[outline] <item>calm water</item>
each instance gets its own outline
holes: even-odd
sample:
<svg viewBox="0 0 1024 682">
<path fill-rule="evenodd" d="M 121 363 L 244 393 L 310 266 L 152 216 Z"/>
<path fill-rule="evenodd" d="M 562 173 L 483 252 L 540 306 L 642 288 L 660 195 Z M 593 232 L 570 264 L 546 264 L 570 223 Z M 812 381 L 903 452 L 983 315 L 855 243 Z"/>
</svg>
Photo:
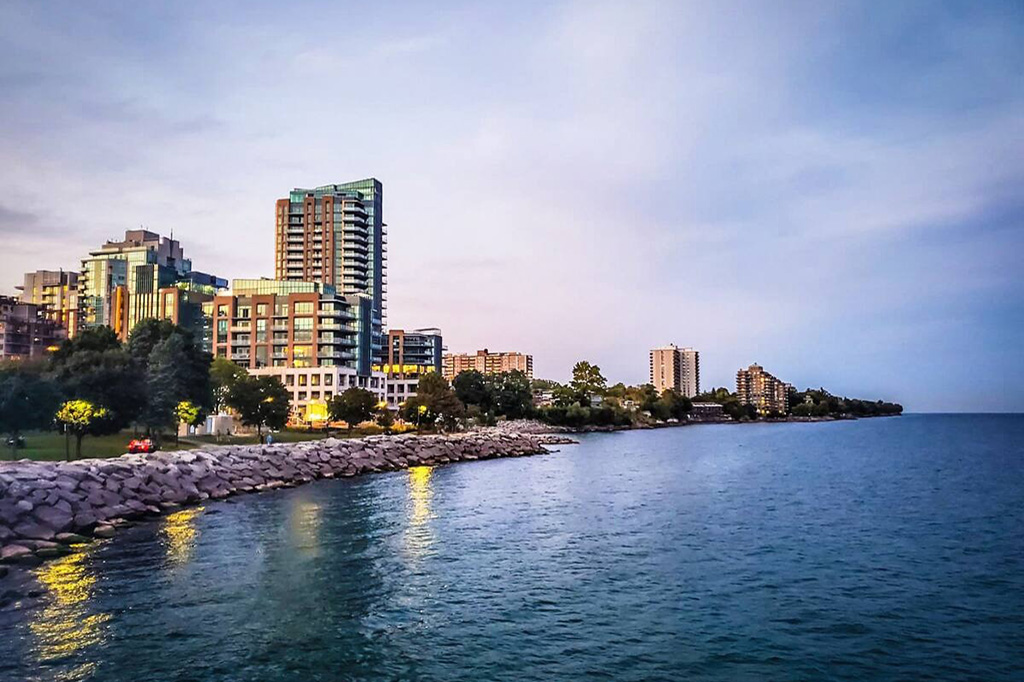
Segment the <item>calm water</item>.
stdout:
<svg viewBox="0 0 1024 682">
<path fill-rule="evenodd" d="M 1024 418 L 1009 416 L 909 416 L 847 423 L 721 426 L 591 435 L 551 456 L 462 464 L 311 485 L 214 504 L 129 531 L 76 557 L 48 564 L 37 573 L 43 596 L 0 612 L 0 678 L 131 680 L 532 680 L 600 678 L 622 680 L 1024 680 Z"/>
</svg>

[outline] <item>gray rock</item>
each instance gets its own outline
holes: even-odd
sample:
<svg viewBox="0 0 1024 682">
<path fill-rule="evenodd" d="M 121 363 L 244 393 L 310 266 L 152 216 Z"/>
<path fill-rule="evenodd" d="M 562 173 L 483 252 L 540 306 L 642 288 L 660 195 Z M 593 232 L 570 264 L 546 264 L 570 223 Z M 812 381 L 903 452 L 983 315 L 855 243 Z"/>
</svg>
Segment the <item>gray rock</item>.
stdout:
<svg viewBox="0 0 1024 682">
<path fill-rule="evenodd" d="M 13 528 L 15 535 L 29 539 L 36 539 L 51 540 L 55 535 L 55 531 L 52 527 L 31 521 L 25 521 L 20 523 Z M 62 528 L 59 530 L 66 530 Z"/>
<path fill-rule="evenodd" d="M 12 544 L 0 548 L 0 561 L 9 562 L 18 561 L 33 555 L 32 550 L 22 545 Z"/>
<path fill-rule="evenodd" d="M 113 537 L 116 532 L 114 526 L 105 525 L 101 525 L 96 527 L 93 531 L 93 536 L 101 538 L 109 538 Z"/>
<path fill-rule="evenodd" d="M 16 507 L 23 512 L 30 512 L 34 509 L 34 505 L 27 500 L 23 499 L 16 502 Z"/>
<path fill-rule="evenodd" d="M 33 514 L 36 519 L 50 528 L 56 533 L 65 531 L 71 528 L 73 521 L 73 516 L 69 507 L 65 501 L 66 509 L 55 507 L 40 507 L 36 508 Z"/>
</svg>

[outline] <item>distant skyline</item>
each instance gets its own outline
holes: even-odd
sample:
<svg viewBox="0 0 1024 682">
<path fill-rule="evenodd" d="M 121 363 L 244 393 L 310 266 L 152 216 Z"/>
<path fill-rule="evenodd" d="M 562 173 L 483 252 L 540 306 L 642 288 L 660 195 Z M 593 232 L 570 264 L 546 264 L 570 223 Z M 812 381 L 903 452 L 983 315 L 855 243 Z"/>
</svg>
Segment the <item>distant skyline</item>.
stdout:
<svg viewBox="0 0 1024 682">
<path fill-rule="evenodd" d="M 12 293 L 26 270 L 76 268 L 87 251 L 140 226 L 180 239 L 195 269 L 229 278 L 274 276 L 274 203 L 291 189 L 375 177 L 384 184 L 384 217 L 389 226 L 389 325 L 395 328 L 440 327 L 450 351 L 515 350 L 534 355 L 536 377 L 565 380 L 579 358 L 599 364 L 610 382 L 646 383 L 649 349 L 671 342 L 701 351 L 701 387 L 734 386 L 735 371 L 756 361 L 782 380 L 856 397 L 900 401 L 911 411 L 1021 411 L 1024 407 L 1024 76 L 1024 5 L 1018 2 L 780 3 L 721 2 L 547 3 L 369 3 L 90 3 L 10 1 L 0 8 L 0 293 Z"/>
</svg>

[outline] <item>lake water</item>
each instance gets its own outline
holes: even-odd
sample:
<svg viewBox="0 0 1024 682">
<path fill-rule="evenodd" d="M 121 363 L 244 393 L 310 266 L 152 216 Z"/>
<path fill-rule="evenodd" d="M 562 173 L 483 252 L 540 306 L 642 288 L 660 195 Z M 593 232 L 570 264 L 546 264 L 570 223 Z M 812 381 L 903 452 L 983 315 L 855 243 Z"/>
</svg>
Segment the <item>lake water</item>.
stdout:
<svg viewBox="0 0 1024 682">
<path fill-rule="evenodd" d="M 581 444 L 544 456 L 417 469 L 234 498 L 133 528 L 82 553 L 37 569 L 40 596 L 0 611 L 0 680 L 554 680 L 1024 680 L 1024 416 L 909 416 L 838 423 L 706 426 L 582 436 Z"/>
</svg>

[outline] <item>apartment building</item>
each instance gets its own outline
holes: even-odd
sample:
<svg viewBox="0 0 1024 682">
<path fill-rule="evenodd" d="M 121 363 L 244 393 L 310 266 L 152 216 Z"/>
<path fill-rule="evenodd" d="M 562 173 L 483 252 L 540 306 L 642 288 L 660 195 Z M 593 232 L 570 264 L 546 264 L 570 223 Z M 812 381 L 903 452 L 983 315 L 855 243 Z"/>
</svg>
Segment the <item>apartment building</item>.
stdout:
<svg viewBox="0 0 1024 682">
<path fill-rule="evenodd" d="M 441 372 L 444 347 L 441 330 L 433 327 L 408 331 L 397 329 L 388 330 L 386 363 L 378 367 L 387 377 L 387 401 L 390 408 L 397 409 L 403 402 L 416 394 L 416 388 L 421 376 L 429 372 Z"/>
<path fill-rule="evenodd" d="M 127 230 L 122 241 L 109 241 L 82 260 L 82 268 L 78 281 L 79 327 L 104 325 L 112 328 L 121 340 L 127 339 L 134 326 L 144 318 L 167 319 L 192 329 L 199 339 L 204 334 L 203 303 L 210 301 L 218 290 L 226 286 L 227 281 L 208 274 L 192 271 L 190 260 L 186 258 L 179 242 L 146 230 Z"/>
<path fill-rule="evenodd" d="M 371 313 L 367 320 L 374 363 L 384 364 L 387 280 L 386 274 L 387 252 L 387 227 L 383 220 L 383 194 L 381 181 L 372 178 L 353 182 L 321 186 L 313 189 L 294 188 L 286 198 L 276 201 L 275 278 L 281 281 L 317 282 L 332 286 L 341 296 L 360 295 L 369 297 Z"/>
<path fill-rule="evenodd" d="M 78 331 L 79 321 L 78 272 L 59 270 L 40 270 L 35 272 L 25 273 L 23 286 L 16 287 L 21 293 L 19 297 L 22 303 L 33 304 L 39 306 L 44 316 L 65 330 L 69 338 L 74 336 Z"/>
<path fill-rule="evenodd" d="M 230 291 L 217 296 L 206 306 L 210 321 L 212 349 L 214 356 L 228 358 L 256 375 L 276 375 L 293 391 L 293 407 L 297 417 L 304 421 L 319 421 L 319 416 L 326 413 L 326 402 L 337 392 L 351 386 L 367 388 L 384 400 L 385 374 L 372 367 L 370 338 L 371 298 L 363 295 L 344 296 L 332 285 L 315 282 L 233 279 Z"/>
<path fill-rule="evenodd" d="M 516 370 L 523 372 L 531 379 L 533 378 L 533 356 L 517 352 L 491 352 L 487 349 L 482 349 L 473 354 L 444 354 L 442 361 L 442 375 L 451 382 L 460 373 L 464 371 L 475 370 L 485 374 L 494 374 Z"/>
<path fill-rule="evenodd" d="M 24 303 L 13 297 L 0 296 L 0 359 L 11 360 L 29 360 L 42 358 L 65 338 L 65 332 L 59 325 L 47 316 L 43 307 L 32 303 Z"/>
<path fill-rule="evenodd" d="M 741 403 L 753 405 L 761 415 L 778 414 L 785 414 L 788 406 L 788 396 L 790 385 L 778 379 L 766 371 L 759 364 L 752 364 L 746 369 L 738 370 L 736 380 L 737 394 Z"/>
<path fill-rule="evenodd" d="M 699 352 L 692 348 L 682 348 L 670 343 L 670 345 L 652 349 L 649 354 L 650 382 L 659 394 L 666 390 L 673 390 L 684 396 L 691 398 L 700 393 L 700 371 Z"/>
</svg>

